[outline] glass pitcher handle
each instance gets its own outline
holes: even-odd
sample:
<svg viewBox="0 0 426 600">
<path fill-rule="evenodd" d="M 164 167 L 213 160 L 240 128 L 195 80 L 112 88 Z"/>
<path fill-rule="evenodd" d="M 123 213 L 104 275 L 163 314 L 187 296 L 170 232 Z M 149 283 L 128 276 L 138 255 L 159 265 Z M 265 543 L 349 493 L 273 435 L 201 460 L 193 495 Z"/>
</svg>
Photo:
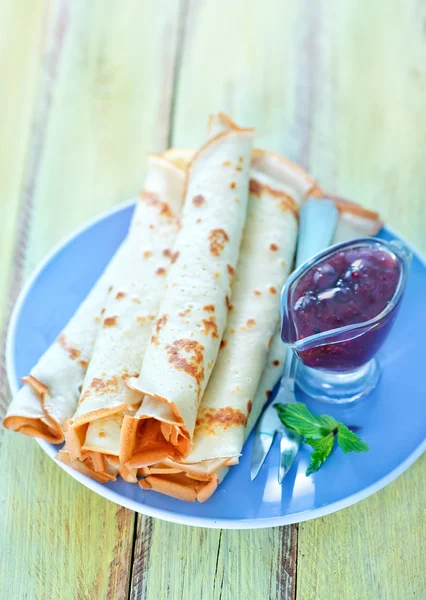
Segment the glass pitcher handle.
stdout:
<svg viewBox="0 0 426 600">
<path fill-rule="evenodd" d="M 406 262 L 407 267 L 409 267 L 411 263 L 413 254 L 410 248 L 400 240 L 393 240 L 388 243 L 394 250 L 396 254 Z"/>
</svg>

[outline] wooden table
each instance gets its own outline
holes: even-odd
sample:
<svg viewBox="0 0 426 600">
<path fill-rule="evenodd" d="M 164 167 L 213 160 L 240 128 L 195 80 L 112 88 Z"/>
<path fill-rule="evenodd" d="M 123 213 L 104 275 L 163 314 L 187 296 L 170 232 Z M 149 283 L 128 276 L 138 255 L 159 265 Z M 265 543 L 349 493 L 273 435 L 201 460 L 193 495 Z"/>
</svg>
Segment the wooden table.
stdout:
<svg viewBox="0 0 426 600">
<path fill-rule="evenodd" d="M 281 152 L 308 168 L 327 189 L 342 193 L 380 211 L 386 220 L 425 252 L 426 128 L 426 5 L 414 0 L 358 2 L 354 0 L 124 0 L 120 2 L 56 0 L 0 0 L 0 274 L 0 318 L 5 330 L 12 306 L 25 280 L 48 250 L 74 228 L 102 210 L 137 194 L 143 180 L 146 151 L 163 151 L 168 145 L 195 147 L 203 141 L 208 113 L 222 108 L 240 123 L 257 127 L 257 145 Z M 425 510 L 426 456 L 385 489 L 357 505 L 328 517 L 289 527 L 251 531 L 219 531 L 180 526 L 140 516 L 100 498 L 66 475 L 32 440 L 0 429 L 0 599 L 175 599 L 420 600 L 426 597 L 425 563 L 426 541 Z M 2 411 L 10 400 L 3 364 L 0 383 Z"/>
</svg>

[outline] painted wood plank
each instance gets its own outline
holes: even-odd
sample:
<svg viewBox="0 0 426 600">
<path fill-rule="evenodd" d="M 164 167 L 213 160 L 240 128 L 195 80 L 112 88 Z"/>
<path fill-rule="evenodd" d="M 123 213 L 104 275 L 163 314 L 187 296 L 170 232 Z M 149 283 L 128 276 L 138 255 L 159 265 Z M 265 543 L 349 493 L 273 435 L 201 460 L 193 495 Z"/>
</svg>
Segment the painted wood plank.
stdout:
<svg viewBox="0 0 426 600">
<path fill-rule="evenodd" d="M 302 600 L 314 598 L 320 600 L 351 600 L 355 598 L 381 600 L 416 600 L 423 597 L 426 587 L 426 579 L 424 565 L 426 552 L 425 521 L 426 457 L 424 456 L 403 475 L 383 490 L 354 506 L 324 518 L 301 524 L 299 528 L 299 541 L 297 583 L 297 599 Z"/>
<path fill-rule="evenodd" d="M 39 66 L 42 46 L 43 20 L 47 3 L 43 0 L 36 0 L 30 4 L 20 0 L 15 2 L 0 1 L 0 81 L 3 82 L 0 97 L 0 179 L 1 183 L 0 216 L 1 229 L 0 244 L 0 280 L 4 282 L 8 281 L 15 238 L 19 203 L 26 160 L 27 146 L 30 133 L 38 82 Z M 5 317 L 7 308 L 7 294 L 0 293 L 0 327 Z"/>
<path fill-rule="evenodd" d="M 52 2 L 45 1 L 36 15 L 35 23 L 23 27 L 24 34 L 30 26 L 40 34 L 38 48 L 27 46 L 25 34 L 21 42 L 24 47 L 22 51 L 25 57 L 31 52 L 28 68 L 32 65 L 35 72 L 33 76 L 34 84 L 30 95 L 31 107 L 31 117 L 27 116 L 28 124 L 28 134 L 25 148 L 11 157 L 16 161 L 10 172 L 21 173 L 21 180 L 16 182 L 18 186 L 8 201 L 9 211 L 15 206 L 16 212 L 15 224 L 10 215 L 5 215 L 7 228 L 13 226 L 16 230 L 12 239 L 6 238 L 9 244 L 2 258 L 9 277 L 9 285 L 3 286 L 1 296 L 4 309 L 4 328 L 1 339 L 0 378 L 0 415 L 4 412 L 9 401 L 9 391 L 5 363 L 6 327 L 14 304 L 22 287 L 27 243 L 32 213 L 33 197 L 35 177 L 39 163 L 53 90 L 55 86 L 57 66 L 62 53 L 64 32 L 67 19 L 68 0 L 56 0 Z M 16 4 L 20 9 L 19 13 L 9 17 L 10 22 L 7 30 L 21 30 L 21 17 L 26 14 L 26 6 Z M 11 131 L 6 131 L 3 141 L 7 149 L 11 142 L 10 138 L 14 128 L 19 129 L 19 114 L 11 115 Z M 19 95 L 15 98 L 16 106 L 26 106 L 26 90 L 19 90 Z M 14 64 L 13 57 L 9 64 L 10 70 L 16 70 L 15 79 L 20 80 L 19 71 L 25 69 L 23 64 Z"/>
<path fill-rule="evenodd" d="M 426 102 L 426 52 L 425 37 L 426 7 L 415 1 L 384 3 L 375 0 L 366 7 L 354 2 L 338 0 L 320 4 L 314 42 L 317 49 L 312 62 L 318 79 L 312 82 L 312 95 L 315 100 L 308 117 L 310 135 L 308 164 L 325 185 L 379 210 L 387 221 L 426 253 L 426 215 L 424 193 L 426 185 L 426 124 L 423 115 Z M 424 558 L 426 554 L 425 520 L 426 458 L 423 457 L 401 477 L 385 489 L 357 505 L 331 516 L 301 525 L 299 529 L 297 599 L 344 600 L 371 598 L 379 600 L 407 600 L 423 597 L 426 589 Z"/>
<path fill-rule="evenodd" d="M 173 70 L 179 21 L 179 3 L 168 3 L 164 11 L 155 0 L 142 3 L 132 0 L 106 6 L 101 0 L 89 3 L 57 0 L 45 35 L 61 46 L 44 60 L 42 102 L 47 108 L 29 151 L 33 158 L 27 167 L 21 204 L 17 251 L 26 259 L 14 262 L 12 280 L 20 281 L 55 243 L 90 216 L 139 192 L 144 174 L 145 153 L 149 150 L 161 151 L 167 144 Z M 0 514 L 1 543 L 0 548 L 0 598 L 127 598 L 135 517 L 133 513 L 100 498 L 70 478 L 41 451 L 34 441 L 2 430 L 0 461 L 2 476 L 0 504 L 7 507 Z"/>
<path fill-rule="evenodd" d="M 295 3 L 281 0 L 269 0 L 261 5 L 255 0 L 235 0 L 231 3 L 224 0 L 201 2 L 194 0 L 189 2 L 181 67 L 178 73 L 177 90 L 173 120 L 173 144 L 180 146 L 197 147 L 205 139 L 208 114 L 220 110 L 227 112 L 241 125 L 256 127 L 256 144 L 274 150 L 288 153 L 298 132 L 293 131 L 294 114 L 297 109 L 296 98 L 293 91 L 297 79 L 292 68 L 297 56 L 294 31 L 297 12 Z"/>
<path fill-rule="evenodd" d="M 133 529 L 133 513 L 103 499 L 85 488 L 66 474 L 30 439 L 16 440 L 13 434 L 5 433 L 0 461 L 2 470 L 2 488 L 0 494 L 2 504 L 5 508 L 0 517 L 0 529 L 2 533 L 0 572 L 0 598 L 72 598 L 76 600 L 91 598 L 126 598 L 128 586 L 128 568 L 131 556 Z"/>
<path fill-rule="evenodd" d="M 291 598 L 294 590 L 296 541 L 296 529 L 291 527 L 271 528 L 261 531 L 257 530 L 237 531 L 192 528 L 143 517 L 139 518 L 130 597 L 134 600 L 161 598 L 173 600 L 191 600 L 195 598 L 219 598 L 226 600 L 259 598 Z"/>
<path fill-rule="evenodd" d="M 424 234 L 426 217 L 424 191 L 426 184 L 426 172 L 424 168 L 426 132 L 424 109 L 426 97 L 426 53 L 425 36 L 426 6 L 414 0 L 405 1 L 399 0 L 385 6 L 378 0 L 369 3 L 368 10 L 351 0 L 319 3 L 314 39 L 310 42 L 316 47 L 311 68 L 316 74 L 311 85 L 311 94 L 314 99 L 307 118 L 311 133 L 310 150 L 308 160 L 310 168 L 324 186 L 353 198 L 380 211 L 386 221 L 426 251 Z M 298 22 L 304 22 L 303 11 Z"/>
</svg>

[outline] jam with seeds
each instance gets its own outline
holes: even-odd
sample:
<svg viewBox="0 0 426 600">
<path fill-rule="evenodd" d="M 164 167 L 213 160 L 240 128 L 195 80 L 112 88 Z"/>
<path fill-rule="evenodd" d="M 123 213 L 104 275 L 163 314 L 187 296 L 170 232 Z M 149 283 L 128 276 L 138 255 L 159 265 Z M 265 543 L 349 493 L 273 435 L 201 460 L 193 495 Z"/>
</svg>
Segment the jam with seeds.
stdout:
<svg viewBox="0 0 426 600">
<path fill-rule="evenodd" d="M 345 372 L 352 371 L 369 361 L 382 344 L 395 318 L 399 303 L 386 312 L 388 305 L 392 303 L 401 278 L 401 264 L 398 257 L 384 247 L 369 245 L 344 249 L 326 257 L 323 261 L 317 262 L 294 282 L 290 291 L 289 313 L 283 324 L 283 339 L 288 342 L 296 343 L 295 350 L 306 366 L 317 368 Z M 319 339 L 315 344 L 303 343 L 306 338 L 336 330 L 334 337 L 327 336 L 323 344 Z M 367 322 L 382 314 L 384 316 L 372 325 Z M 347 331 L 340 328 L 356 325 Z"/>
</svg>

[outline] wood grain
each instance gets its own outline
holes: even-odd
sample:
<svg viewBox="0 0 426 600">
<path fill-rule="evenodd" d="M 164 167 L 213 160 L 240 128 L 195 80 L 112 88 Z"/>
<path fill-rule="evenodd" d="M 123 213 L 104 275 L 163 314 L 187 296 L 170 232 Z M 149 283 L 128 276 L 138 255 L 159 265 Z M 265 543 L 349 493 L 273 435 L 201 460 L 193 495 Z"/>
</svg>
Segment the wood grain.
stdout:
<svg viewBox="0 0 426 600">
<path fill-rule="evenodd" d="M 160 151 L 167 145 L 178 22 L 179 3 L 167 3 L 167 11 L 159 10 L 159 2 L 129 0 L 106 7 L 104 2 L 69 2 L 58 0 L 50 5 L 45 34 L 47 50 L 43 58 L 40 76 L 41 84 L 35 130 L 29 146 L 29 160 L 24 169 L 21 163 L 23 181 L 15 186 L 15 206 L 21 206 L 17 228 L 18 234 L 9 295 L 14 295 L 22 280 L 53 245 L 75 227 L 103 209 L 137 194 L 143 182 L 145 155 L 148 150 Z M 7 508 L 0 513 L 0 598 L 92 598 L 126 598 L 128 594 L 135 514 L 100 498 L 70 478 L 42 452 L 33 440 L 2 430 L 0 461 L 2 476 L 0 503 Z M 21 35 L 19 51 L 24 55 L 29 51 L 25 38 Z M 20 9 L 14 17 L 18 19 L 26 3 L 20 2 Z M 20 120 L 19 110 L 10 116 Z"/>
<path fill-rule="evenodd" d="M 316 599 L 338 600 L 355 598 L 381 600 L 416 600 L 423 597 L 426 586 L 425 564 L 426 546 L 425 527 L 426 517 L 425 498 L 426 476 L 426 456 L 423 456 L 402 476 L 383 490 L 356 505 L 327 517 L 299 525 L 299 545 L 297 575 L 297 598 L 304 600 Z"/>
<path fill-rule="evenodd" d="M 191 528 L 142 517 L 136 543 L 131 600 L 142 600 L 154 598 L 166 598 L 172 600 L 190 600 L 197 598 L 232 600 L 236 598 L 243 600 L 255 598 L 293 598 L 295 578 L 295 552 L 296 548 L 295 527 L 270 528 L 263 531 L 253 530 L 242 531 L 210 530 L 203 528 Z M 148 561 L 146 549 L 147 544 L 150 548 Z"/>
<path fill-rule="evenodd" d="M 27 266 L 28 271 L 34 268 L 46 251 L 81 223 L 108 207 L 139 194 L 143 182 L 146 153 L 162 151 L 167 144 L 169 117 L 178 20 L 179 2 L 167 3 L 168 10 L 162 10 L 155 0 L 141 3 L 137 0 L 126 0 L 121 4 L 111 3 L 107 10 L 103 1 L 72 3 L 72 25 L 65 40 L 64 55 L 60 69 L 35 190 L 34 203 L 36 207 L 29 243 Z"/>
<path fill-rule="evenodd" d="M 287 153 L 293 136 L 298 134 L 292 130 L 293 114 L 296 109 L 293 89 L 296 80 L 293 65 L 297 56 L 297 48 L 293 45 L 296 14 L 296 3 L 272 0 L 262 3 L 262 11 L 257 0 L 235 0 L 231 3 L 224 0 L 201 2 L 191 0 L 188 7 L 181 67 L 178 76 L 174 106 L 172 138 L 176 146 L 198 147 L 205 139 L 208 114 L 220 110 L 227 112 L 241 125 L 256 127 L 256 144 L 270 149 Z"/>
<path fill-rule="evenodd" d="M 16 232 L 19 203 L 27 155 L 28 145 L 39 78 L 39 70 L 46 4 L 45 0 L 35 0 L 29 7 L 23 2 L 0 2 L 0 79 L 3 83 L 0 98 L 0 173 L 1 189 L 0 212 L 1 231 L 0 242 L 0 268 L 1 280 L 4 285 L 8 281 Z M 0 296 L 0 326 L 2 325 L 8 306 L 8 297 L 3 292 Z"/>
<path fill-rule="evenodd" d="M 5 509 L 0 513 L 0 528 L 2 535 L 0 570 L 0 598 L 31 598 L 44 600 L 48 598 L 71 598 L 77 600 L 89 598 L 126 598 L 128 583 L 128 567 L 130 559 L 133 528 L 133 513 L 106 501 L 72 479 L 47 457 L 34 441 L 26 438 L 17 440 L 17 435 L 5 433 L 0 461 L 2 472 L 2 482 L 0 500 Z"/>
<path fill-rule="evenodd" d="M 386 221 L 419 246 L 422 252 L 426 251 L 424 232 L 426 219 L 424 190 L 426 185 L 426 173 L 424 166 L 426 143 L 426 122 L 423 115 L 426 96 L 426 5 L 413 0 L 392 2 L 385 5 L 379 0 L 371 1 L 366 11 L 350 0 L 319 3 L 315 39 L 311 42 L 316 48 L 314 56 L 316 77 L 312 91 L 315 101 L 309 116 L 311 134 L 309 167 L 324 187 L 353 198 L 380 211 Z M 302 14 L 298 22 L 305 21 Z"/>
<path fill-rule="evenodd" d="M 25 25 L 24 31 L 34 26 L 35 31 L 39 30 L 40 39 L 37 49 L 27 45 L 26 37 L 20 38 L 21 47 L 17 47 L 24 57 L 28 51 L 33 53 L 32 58 L 28 63 L 28 76 L 32 75 L 33 86 L 28 90 L 33 104 L 30 115 L 23 115 L 23 125 L 28 127 L 28 135 L 26 151 L 22 159 L 20 179 L 16 179 L 17 169 L 11 168 L 11 173 L 15 172 L 15 189 L 10 189 L 11 195 L 8 200 L 9 210 L 16 206 L 16 230 L 9 246 L 5 251 L 5 256 L 10 260 L 10 264 L 4 264 L 5 275 L 9 275 L 9 287 L 5 286 L 0 296 L 3 300 L 4 312 L 6 325 L 12 309 L 23 283 L 27 245 L 33 210 L 34 187 L 43 147 L 51 102 L 57 79 L 57 69 L 62 55 L 63 41 L 67 26 L 68 0 L 56 0 L 50 3 L 46 2 L 39 6 L 39 11 L 36 15 L 37 23 Z M 4 414 L 9 400 L 8 396 L 9 392 L 5 364 L 6 328 L 4 328 L 1 339 L 0 382 L 0 414 Z M 15 98 L 16 106 L 25 105 L 25 90 L 19 90 L 21 96 Z M 24 13 L 24 6 L 17 2 L 15 6 L 18 11 L 14 18 L 15 28 L 20 26 L 15 22 L 19 16 L 19 12 Z M 14 113 L 11 117 L 12 126 L 19 115 Z M 14 222 L 7 219 L 12 215 L 5 215 L 7 225 Z M 17 159 L 21 158 L 17 152 Z"/>
</svg>

